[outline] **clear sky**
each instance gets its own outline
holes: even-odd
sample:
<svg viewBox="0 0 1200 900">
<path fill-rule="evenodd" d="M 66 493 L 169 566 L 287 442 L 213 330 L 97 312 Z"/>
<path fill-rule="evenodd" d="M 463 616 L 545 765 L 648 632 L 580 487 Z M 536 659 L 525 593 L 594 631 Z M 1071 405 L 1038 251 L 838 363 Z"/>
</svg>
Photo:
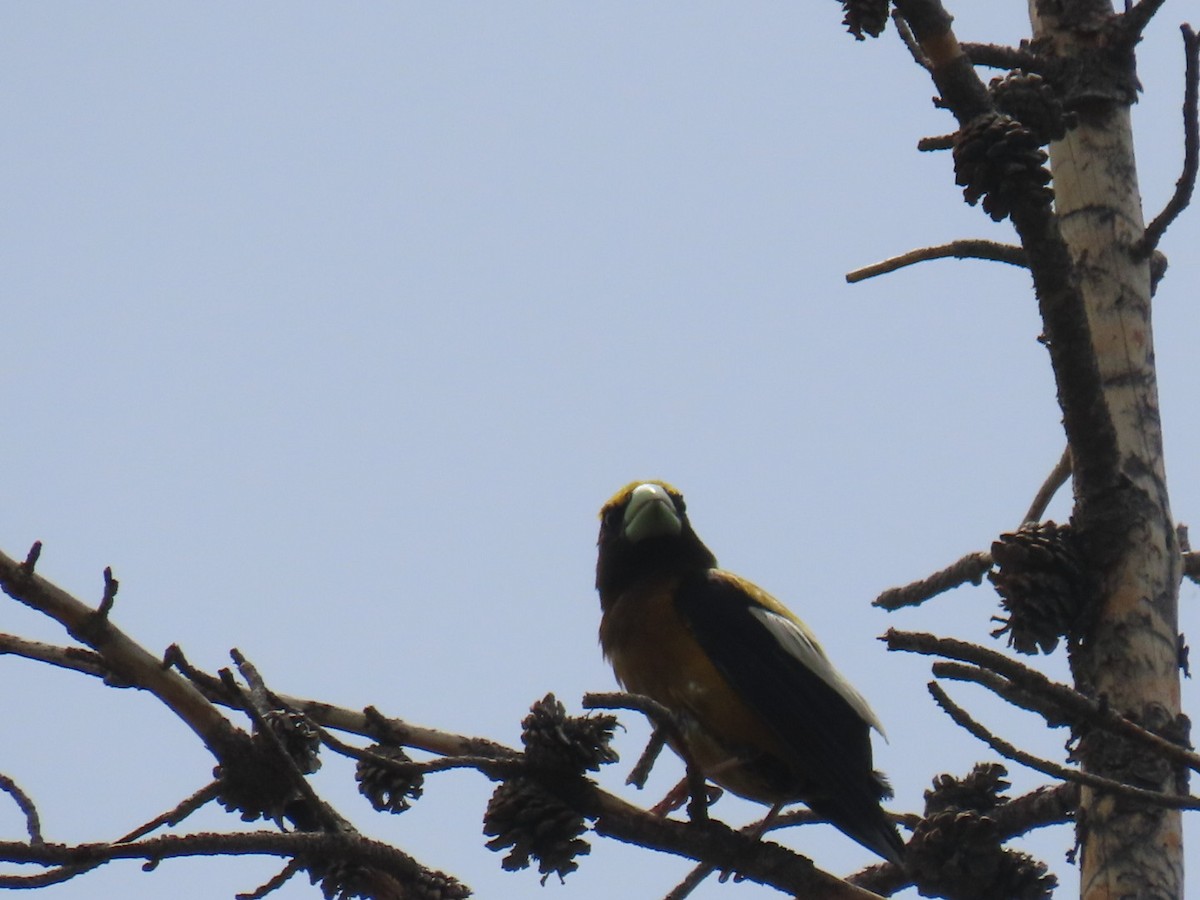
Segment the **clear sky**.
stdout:
<svg viewBox="0 0 1200 900">
<path fill-rule="evenodd" d="M 897 809 L 916 810 L 932 776 L 996 757 L 947 721 L 927 696 L 928 660 L 889 655 L 875 638 L 891 625 L 986 641 L 997 599 L 989 588 L 959 590 L 917 610 L 889 616 L 869 606 L 881 589 L 923 576 L 1014 527 L 1063 447 L 1058 408 L 1027 274 L 991 263 L 938 262 L 851 287 L 846 271 L 914 247 L 966 236 L 1011 240 L 1011 230 L 962 205 L 946 154 L 917 154 L 916 140 L 953 127 L 893 32 L 860 45 L 842 31 L 837 3 L 452 2 L 446 3 L 25 2 L 0 6 L 0 293 L 2 297 L 0 547 L 13 556 L 44 540 L 41 573 L 82 597 L 99 600 L 104 565 L 122 581 L 113 620 L 155 653 L 177 641 L 198 665 L 215 670 L 236 645 L 277 689 L 515 744 L 527 706 L 550 689 L 576 711 L 582 693 L 615 686 L 595 642 L 599 610 L 592 585 L 598 507 L 630 478 L 665 477 L 685 491 L 695 527 L 725 565 L 771 590 L 807 620 L 889 729 L 876 757 L 897 786 Z M 1 766 L 38 800 L 48 840 L 110 839 L 173 805 L 208 780 L 212 759 L 152 698 L 0 657 Z M 364 829 L 467 881 L 481 897 L 661 897 L 691 865 L 600 840 L 567 883 L 538 889 L 536 872 L 504 873 L 479 832 L 490 783 L 469 772 L 432 777 L 418 806 L 400 818 L 374 814 L 354 791 L 349 766 L 329 758 L 316 786 Z M 1163 241 L 1172 266 L 1157 299 L 1155 326 L 1174 514 L 1186 523 L 1200 512 L 1200 425 L 1196 413 L 1200 217 L 1193 211 Z M 1152 216 L 1171 193 L 1182 159 L 1180 3 L 1168 3 L 1141 48 L 1145 94 L 1135 110 L 1143 197 Z M 265 860 L 165 862 L 152 875 L 124 862 L 46 892 L 48 897 L 228 897 L 264 882 L 279 864 Z M 1028 32 L 1023 2 L 954 4 L 961 38 L 1013 43 Z M 949 690 L 996 730 L 1044 755 L 1059 756 L 1064 739 L 956 684 Z M 831 829 L 782 832 L 779 839 L 842 875 L 872 858 Z M 621 785 L 646 733 L 631 716 L 604 784 L 650 805 L 679 774 L 664 761 L 644 797 Z M 0 630 L 61 642 L 62 632 L 14 603 L 0 604 Z M 1066 828 L 1027 842 L 1074 891 Z M 712 883 L 697 898 L 776 896 L 754 886 Z M 0 835 L 24 833 L 18 810 L 0 797 Z M 729 797 L 715 811 L 737 825 L 758 811 Z M 1185 585 L 1182 622 L 1195 632 L 1198 590 Z M 205 813 L 196 827 L 233 827 L 232 818 Z M 302 879 L 275 896 L 317 897 Z M 1013 771 L 1018 791 L 1041 784 L 1040 775 Z M 1065 678 L 1061 653 L 1046 668 Z"/>
</svg>

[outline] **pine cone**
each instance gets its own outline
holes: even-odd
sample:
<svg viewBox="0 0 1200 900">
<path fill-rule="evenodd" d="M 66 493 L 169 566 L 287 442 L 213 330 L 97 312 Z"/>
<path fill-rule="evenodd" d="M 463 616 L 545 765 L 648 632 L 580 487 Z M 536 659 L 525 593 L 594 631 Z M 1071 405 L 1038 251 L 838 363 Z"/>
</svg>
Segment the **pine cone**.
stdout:
<svg viewBox="0 0 1200 900">
<path fill-rule="evenodd" d="M 1046 523 L 1025 523 L 1017 532 L 1002 534 L 991 548 L 996 568 L 987 575 L 1001 598 L 1001 604 L 1007 616 L 1002 627 L 993 632 L 993 637 L 1007 633 L 1009 644 L 1023 654 L 1049 653 L 1054 650 L 1060 637 L 1068 636 L 1084 605 L 1087 590 L 1083 567 L 1075 548 L 1069 526 Z"/>
<path fill-rule="evenodd" d="M 360 791 L 376 810 L 397 814 L 404 812 L 421 796 L 423 789 L 423 776 L 420 772 L 407 773 L 372 760 L 360 759 L 356 766 L 356 778 Z M 366 748 L 373 753 L 400 762 L 410 762 L 410 758 L 401 747 L 376 744 Z"/>
<path fill-rule="evenodd" d="M 1033 133 L 1041 146 L 1065 136 L 1068 122 L 1062 103 L 1052 85 L 1038 74 L 1013 71 L 1002 77 L 993 78 L 988 86 L 995 103 L 1000 111 L 1019 121 Z"/>
<path fill-rule="evenodd" d="M 1006 767 L 995 763 L 978 763 L 965 778 L 960 779 L 948 774 L 942 774 L 935 777 L 932 789 L 925 792 L 925 815 L 929 816 L 949 810 L 956 811 L 966 810 L 986 814 L 1008 800 L 1002 793 L 1012 785 L 1004 779 L 1007 774 Z"/>
<path fill-rule="evenodd" d="M 344 859 L 308 861 L 305 866 L 312 884 L 319 884 L 324 900 L 351 900 L 356 897 L 371 900 L 394 895 L 396 881 L 400 881 L 404 889 L 403 896 L 409 900 L 464 900 L 471 895 L 470 889 L 452 877 L 436 870 L 422 868 L 400 875 L 377 870 L 357 862 Z"/>
<path fill-rule="evenodd" d="M 611 715 L 596 715 L 580 717 L 568 717 L 562 704 L 550 693 L 532 705 L 530 714 L 522 721 L 526 760 L 533 766 L 555 771 L 579 773 L 598 770 L 600 765 L 618 760 L 617 754 L 609 746 L 618 721 Z"/>
<path fill-rule="evenodd" d="M 583 817 L 563 804 L 530 779 L 518 776 L 501 784 L 491 796 L 484 818 L 484 835 L 494 838 L 485 845 L 494 852 L 512 848 L 502 861 L 503 868 L 512 871 L 528 868 L 531 858 L 537 859 L 543 885 L 550 874 L 557 874 L 560 880 L 579 867 L 574 857 L 590 853 L 590 844 L 579 837 L 586 829 Z"/>
<path fill-rule="evenodd" d="M 1047 186 L 1052 177 L 1044 165 L 1048 157 L 1039 147 L 1039 140 L 1029 128 L 1010 116 L 996 113 L 988 113 L 968 122 L 955 135 L 953 151 L 957 184 L 964 186 L 964 199 L 973 206 L 982 199 L 983 210 L 996 221 L 1006 218 L 1016 205 L 1049 206 L 1053 197 L 1053 191 Z"/>
<path fill-rule="evenodd" d="M 222 763 L 213 768 L 219 787 L 217 800 L 227 811 L 239 813 L 243 821 L 255 821 L 259 819 L 281 820 L 298 797 L 292 774 L 286 771 L 275 747 L 261 733 L 251 736 L 242 735 L 235 747 L 228 748 Z"/>
<path fill-rule="evenodd" d="M 865 40 L 864 33 L 877 38 L 885 29 L 889 13 L 889 0 L 841 0 L 845 14 L 843 21 L 849 32 L 858 40 Z"/>
<path fill-rule="evenodd" d="M 331 861 L 315 863 L 306 866 L 311 884 L 318 884 L 325 900 L 350 900 L 355 897 L 373 900 L 373 894 L 371 890 L 372 870 L 359 863 L 340 859 Z"/>
<path fill-rule="evenodd" d="M 288 754 L 295 762 L 300 771 L 306 774 L 311 774 L 320 768 L 319 752 L 321 745 L 320 735 L 316 727 L 304 714 L 287 709 L 272 709 L 265 714 L 264 720 L 273 733 L 277 736 Z"/>
<path fill-rule="evenodd" d="M 1007 773 L 1003 766 L 996 764 L 978 764 L 964 780 L 941 774 L 934 781 L 934 788 L 926 793 L 926 815 L 915 829 L 906 852 L 906 867 L 925 896 L 971 897 L 977 900 L 1048 900 L 1058 882 L 1044 864 L 1024 853 L 1003 847 L 995 821 L 985 814 L 1008 801 L 1001 794 L 1009 785 L 1003 778 Z"/>
</svg>

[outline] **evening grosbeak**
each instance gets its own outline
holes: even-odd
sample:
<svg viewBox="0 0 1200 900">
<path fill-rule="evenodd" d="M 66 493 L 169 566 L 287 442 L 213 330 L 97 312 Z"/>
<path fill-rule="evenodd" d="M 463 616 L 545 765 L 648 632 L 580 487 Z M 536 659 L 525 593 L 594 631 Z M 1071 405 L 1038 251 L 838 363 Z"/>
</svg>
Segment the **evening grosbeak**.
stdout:
<svg viewBox="0 0 1200 900">
<path fill-rule="evenodd" d="M 719 786 L 775 809 L 800 800 L 850 837 L 887 860 L 900 863 L 904 852 L 903 840 L 879 804 L 892 793 L 883 775 L 873 770 L 870 729 L 883 730 L 864 698 L 837 672 L 807 627 L 778 601 L 756 585 L 718 567 L 715 557 L 692 530 L 681 494 L 665 482 L 647 481 L 624 486 L 601 510 L 596 583 L 602 609 L 600 644 L 625 690 L 650 697 L 674 713 L 684 746 L 673 748 Z"/>
</svg>

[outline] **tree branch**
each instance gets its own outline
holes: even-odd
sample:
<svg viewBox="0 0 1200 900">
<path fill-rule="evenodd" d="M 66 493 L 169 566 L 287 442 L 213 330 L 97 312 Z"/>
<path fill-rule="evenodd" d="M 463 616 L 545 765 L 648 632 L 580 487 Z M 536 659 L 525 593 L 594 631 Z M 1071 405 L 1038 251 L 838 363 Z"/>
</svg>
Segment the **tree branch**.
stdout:
<svg viewBox="0 0 1200 900">
<path fill-rule="evenodd" d="M 52 844 L 35 845 L 17 842 L 0 842 L 0 859 L 10 862 L 75 867 L 83 871 L 117 859 L 143 859 L 155 864 L 164 859 L 194 856 L 231 855 L 270 855 L 294 858 L 342 859 L 359 863 L 385 875 L 399 891 L 392 896 L 405 896 L 403 885 L 415 885 L 432 874 L 441 880 L 449 897 L 465 897 L 466 893 L 458 882 L 443 873 L 432 873 L 407 854 L 390 845 L 361 836 L 329 833 L 256 831 L 243 833 L 201 833 L 186 835 L 167 835 L 128 843 Z M 40 877 L 4 875 L 0 877 L 0 888 L 29 887 L 31 880 Z"/>
<path fill-rule="evenodd" d="M 962 42 L 961 47 L 974 65 L 1006 70 L 1019 70 L 1042 73 L 1046 70 L 1046 60 L 1026 47 L 1016 47 L 987 43 Z"/>
<path fill-rule="evenodd" d="M 994 562 L 989 552 L 978 551 L 966 555 L 946 568 L 935 573 L 928 577 L 905 586 L 886 590 L 874 600 L 872 605 L 890 611 L 894 611 L 907 606 L 918 605 L 941 593 L 969 582 L 978 586 Z"/>
<path fill-rule="evenodd" d="M 8 793 L 24 816 L 26 821 L 26 828 L 30 838 L 30 843 L 36 845 L 44 842 L 41 830 L 40 818 L 36 806 L 26 793 L 8 776 L 0 774 L 0 790 Z"/>
<path fill-rule="evenodd" d="M 968 642 L 926 634 L 889 629 L 883 638 L 890 649 L 944 657 L 970 663 L 1000 675 L 1028 693 L 1050 701 L 1058 708 L 1063 721 L 1088 724 L 1136 741 L 1165 757 L 1200 772 L 1200 755 L 1158 735 L 1065 685 L 1052 681 L 1043 674 L 1000 653 Z"/>
<path fill-rule="evenodd" d="M 1053 210 L 1045 204 L 1022 202 L 1014 204 L 1010 216 L 1028 256 L 1055 376 L 1066 433 L 1074 455 L 1075 471 L 1084 496 L 1111 489 L 1120 480 L 1116 431 L 1106 403 L 1083 296 L 1070 253 Z M 895 0 L 895 5 L 910 25 L 922 50 L 931 63 L 930 73 L 941 95 L 941 104 L 952 112 L 961 128 L 979 117 L 997 113 L 990 95 L 953 32 L 952 19 L 938 0 Z"/>
<path fill-rule="evenodd" d="M 1141 39 L 1141 35 L 1162 6 L 1166 0 L 1140 0 L 1125 10 L 1121 17 L 1122 26 L 1126 33 L 1126 40 L 1131 47 Z"/>
<path fill-rule="evenodd" d="M 1183 106 L 1184 138 L 1184 159 L 1183 170 L 1176 184 L 1172 197 L 1164 208 L 1146 228 L 1143 236 L 1133 249 L 1138 258 L 1149 256 L 1155 249 L 1168 228 L 1183 210 L 1189 205 L 1194 189 L 1200 164 L 1200 67 L 1200 40 L 1188 24 L 1182 24 L 1181 28 L 1185 50 L 1185 88 Z"/>
<path fill-rule="evenodd" d="M 1177 809 L 1200 809 L 1200 798 L 1163 793 L 1144 789 L 1066 767 L 1035 756 L 994 735 L 976 721 L 960 707 L 956 705 L 936 682 L 929 682 L 928 689 L 938 704 L 954 722 L 985 743 L 1002 756 L 1053 777 L 1163 807 Z"/>
<path fill-rule="evenodd" d="M 129 685 L 152 692 L 199 736 L 209 750 L 220 760 L 234 745 L 238 731 L 195 687 L 176 673 L 168 669 L 110 622 L 106 609 L 94 610 L 56 586 L 35 574 L 32 563 L 18 563 L 0 551 L 0 587 L 10 596 L 22 603 L 57 620 L 76 639 L 95 650 L 104 660 L 105 667 Z M 111 576 L 106 581 L 106 597 L 112 605 L 107 586 Z"/>
<path fill-rule="evenodd" d="M 1200 585 L 1200 553 L 1193 551 L 1183 554 L 1183 571 L 1186 576 Z"/>
<path fill-rule="evenodd" d="M 594 830 L 600 835 L 701 861 L 721 869 L 736 870 L 742 877 L 797 895 L 846 900 L 870 900 L 876 896 L 815 868 L 810 860 L 771 842 L 754 841 L 713 820 L 701 824 L 667 819 L 642 810 L 583 780 L 550 779 L 541 779 L 542 786 L 580 814 L 594 820 Z M 0 650 L 103 678 L 115 671 L 130 685 L 161 687 L 160 680 L 170 682 L 172 700 L 182 694 L 187 701 L 168 706 L 187 715 L 218 704 L 251 712 L 252 697 L 190 667 L 177 649 L 168 669 L 105 620 L 99 627 L 90 623 L 94 612 L 56 587 L 33 575 L 0 554 L 5 589 L 30 605 L 65 619 L 69 630 L 86 634 L 95 642 L 95 652 L 48 645 L 0 635 Z M 360 862 L 394 881 L 414 871 L 431 872 L 400 851 L 338 828 L 317 832 L 173 835 L 121 843 L 69 846 L 0 842 L 0 858 L 10 861 L 87 868 L 118 858 L 163 859 L 171 856 L 263 853 L 307 860 L 335 857 Z M 361 712 L 267 691 L 261 693 L 325 726 L 446 756 L 475 757 L 461 762 L 494 774 L 507 774 L 523 754 L 492 741 L 416 726 L 397 718 L 387 718 L 371 707 Z M 0 886 L 29 886 L 29 882 L 6 875 Z M 271 730 L 261 710 L 255 710 L 261 730 Z M 537 778 L 535 770 L 523 770 L 522 774 Z M 187 680 L 175 668 L 189 672 Z M 250 670 L 242 659 L 243 675 Z"/>
<path fill-rule="evenodd" d="M 1070 477 L 1072 469 L 1071 451 L 1068 445 L 1038 491 L 1023 519 L 1023 523 L 1040 521 L 1046 509 L 1053 498 Z"/>
<path fill-rule="evenodd" d="M 854 270 L 845 276 L 847 283 L 855 283 L 925 261 L 947 258 L 965 259 L 969 258 L 1006 263 L 1014 266 L 1027 267 L 1026 253 L 1021 247 L 982 239 L 964 239 L 937 246 L 919 248 L 865 267 Z"/>
</svg>

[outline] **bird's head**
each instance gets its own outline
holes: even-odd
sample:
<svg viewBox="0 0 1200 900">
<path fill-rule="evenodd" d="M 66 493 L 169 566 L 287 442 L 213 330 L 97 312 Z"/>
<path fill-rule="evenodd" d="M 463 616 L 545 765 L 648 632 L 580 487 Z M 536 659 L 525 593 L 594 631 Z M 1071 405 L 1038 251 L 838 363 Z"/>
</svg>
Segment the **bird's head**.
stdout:
<svg viewBox="0 0 1200 900">
<path fill-rule="evenodd" d="M 623 487 L 601 508 L 596 583 L 603 605 L 611 602 L 622 591 L 645 577 L 678 575 L 716 567 L 715 557 L 695 534 L 688 519 L 683 494 L 663 481 L 635 481 Z"/>
</svg>

